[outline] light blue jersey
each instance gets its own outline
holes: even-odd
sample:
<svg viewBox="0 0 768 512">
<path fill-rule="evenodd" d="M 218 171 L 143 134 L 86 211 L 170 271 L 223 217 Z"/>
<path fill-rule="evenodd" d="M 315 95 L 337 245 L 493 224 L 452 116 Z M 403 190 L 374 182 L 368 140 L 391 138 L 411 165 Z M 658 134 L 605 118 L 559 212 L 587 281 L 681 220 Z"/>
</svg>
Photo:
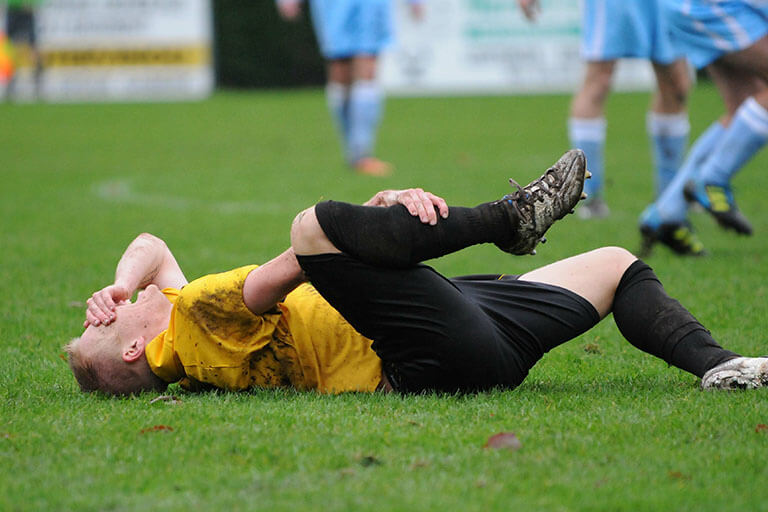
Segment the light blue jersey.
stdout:
<svg viewBox="0 0 768 512">
<path fill-rule="evenodd" d="M 663 0 L 582 0 L 582 39 L 581 52 L 585 61 L 602 61 L 623 58 L 644 58 L 662 64 L 669 64 L 681 57 L 682 53 L 673 46 L 670 36 L 670 28 L 663 11 Z"/>
<path fill-rule="evenodd" d="M 675 42 L 696 68 L 702 68 L 725 54 L 730 53 L 746 48 L 768 33 L 768 0 L 663 0 L 669 12 L 669 19 Z"/>
<path fill-rule="evenodd" d="M 392 0 L 311 0 L 311 14 L 320 48 L 325 58 L 332 59 L 351 57 L 357 55 L 377 55 L 393 41 L 393 23 Z"/>
</svg>

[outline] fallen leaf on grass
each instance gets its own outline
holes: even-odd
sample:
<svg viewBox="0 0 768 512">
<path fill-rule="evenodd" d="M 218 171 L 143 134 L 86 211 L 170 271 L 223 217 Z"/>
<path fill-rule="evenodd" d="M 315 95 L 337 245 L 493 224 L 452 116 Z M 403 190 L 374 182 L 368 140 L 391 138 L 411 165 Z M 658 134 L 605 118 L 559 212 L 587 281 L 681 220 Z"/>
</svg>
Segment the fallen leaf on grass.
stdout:
<svg viewBox="0 0 768 512">
<path fill-rule="evenodd" d="M 584 347 L 584 351 L 591 354 L 600 354 L 601 350 L 599 345 L 594 343 L 587 343 Z"/>
<path fill-rule="evenodd" d="M 679 471 L 669 471 L 669 474 L 668 472 L 670 478 L 676 480 L 690 480 L 691 477 L 688 475 L 686 475 Z"/>
<path fill-rule="evenodd" d="M 68 358 L 66 353 L 64 352 L 60 352 L 57 356 L 65 362 L 68 362 Z"/>
<path fill-rule="evenodd" d="M 142 429 L 139 434 L 143 434 L 151 432 L 171 432 L 174 430 L 172 427 L 164 425 L 154 425 L 154 426 Z"/>
<path fill-rule="evenodd" d="M 768 425 L 764 424 L 758 424 L 755 429 L 756 432 L 759 433 L 764 432 L 768 432 Z"/>
<path fill-rule="evenodd" d="M 163 401 L 170 404 L 177 404 L 182 402 L 177 396 L 173 395 L 162 395 L 152 399 L 149 403 L 150 405 L 158 402 Z"/>
<path fill-rule="evenodd" d="M 504 449 L 508 449 L 512 451 L 515 451 L 520 449 L 522 445 L 520 441 L 516 436 L 514 432 L 500 432 L 488 438 L 483 448 L 497 449 L 495 450 Z"/>
<path fill-rule="evenodd" d="M 381 465 L 382 461 L 374 455 L 366 455 L 359 458 L 359 464 L 364 467 L 368 467 L 376 465 Z"/>
</svg>

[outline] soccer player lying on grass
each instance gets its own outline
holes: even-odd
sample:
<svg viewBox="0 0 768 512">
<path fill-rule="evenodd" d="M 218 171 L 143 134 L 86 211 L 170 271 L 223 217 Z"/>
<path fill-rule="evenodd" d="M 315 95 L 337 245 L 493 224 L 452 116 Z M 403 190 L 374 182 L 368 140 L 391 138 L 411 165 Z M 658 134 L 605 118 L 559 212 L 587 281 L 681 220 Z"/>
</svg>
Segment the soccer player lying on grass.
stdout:
<svg viewBox="0 0 768 512">
<path fill-rule="evenodd" d="M 487 241 L 512 254 L 530 254 L 553 222 L 572 210 L 580 198 L 587 171 L 582 151 L 569 151 L 539 179 L 500 200 L 472 208 L 448 207 L 441 198 L 417 189 L 379 192 L 363 206 L 327 200 L 298 214 L 291 229 L 291 248 L 262 266 L 249 266 L 187 282 L 171 252 L 161 240 L 145 233 L 131 243 L 118 264 L 114 283 L 95 293 L 88 301 L 84 334 L 67 345 L 70 365 L 82 389 L 118 394 L 165 389 L 168 383 L 180 381 L 187 389 L 209 386 L 231 390 L 283 386 L 327 392 L 393 390 L 408 394 L 426 391 L 466 392 L 516 387 L 545 352 L 587 331 L 612 311 L 619 329 L 631 344 L 703 379 L 703 388 L 760 387 L 768 384 L 768 358 L 744 358 L 719 346 L 704 327 L 685 309 L 667 294 L 651 269 L 624 249 L 608 247 L 575 256 L 520 275 L 479 275 L 448 279 L 419 262 Z M 133 304 L 128 301 L 137 288 L 144 288 Z"/>
</svg>

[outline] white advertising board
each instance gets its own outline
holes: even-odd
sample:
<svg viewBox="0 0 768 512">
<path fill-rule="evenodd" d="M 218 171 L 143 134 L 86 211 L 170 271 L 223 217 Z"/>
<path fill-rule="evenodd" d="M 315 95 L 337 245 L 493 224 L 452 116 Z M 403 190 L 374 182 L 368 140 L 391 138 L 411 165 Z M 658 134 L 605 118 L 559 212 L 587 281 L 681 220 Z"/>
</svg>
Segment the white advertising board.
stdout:
<svg viewBox="0 0 768 512">
<path fill-rule="evenodd" d="M 485 94 L 571 92 L 577 88 L 583 76 L 584 67 L 579 55 L 581 14 L 578 0 L 541 0 L 541 12 L 536 22 L 530 23 L 523 16 L 515 0 L 424 0 L 424 17 L 420 20 L 412 20 L 405 0 L 396 0 L 397 44 L 382 57 L 381 81 L 390 94 L 414 95 L 427 94 Z M 619 63 L 614 87 L 625 90 L 648 90 L 653 84 L 652 69 L 647 62 L 640 60 L 626 60 Z"/>
<path fill-rule="evenodd" d="M 214 85 L 212 49 L 212 25 L 210 0 L 48 0 L 37 7 L 36 16 L 39 49 L 44 63 L 39 88 L 39 96 L 46 101 L 122 101 L 145 100 L 183 100 L 204 98 L 212 92 Z M 30 97 L 34 95 L 31 67 L 20 66 L 17 86 L 19 97 L 26 91 Z"/>
</svg>

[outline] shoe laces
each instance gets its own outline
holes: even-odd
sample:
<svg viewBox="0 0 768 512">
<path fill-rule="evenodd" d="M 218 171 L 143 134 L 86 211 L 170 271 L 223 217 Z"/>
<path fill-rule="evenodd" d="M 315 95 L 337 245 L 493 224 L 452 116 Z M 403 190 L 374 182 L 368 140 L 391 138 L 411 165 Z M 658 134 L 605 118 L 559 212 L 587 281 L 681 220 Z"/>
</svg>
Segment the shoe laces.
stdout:
<svg viewBox="0 0 768 512">
<path fill-rule="evenodd" d="M 529 216 L 523 212 L 519 205 L 519 201 L 524 201 L 529 204 L 544 194 L 549 195 L 552 193 L 551 187 L 557 185 L 558 178 L 554 168 L 549 168 L 542 177 L 529 185 L 532 190 L 527 190 L 512 178 L 509 178 L 509 183 L 518 189 L 512 194 L 506 195 L 505 198 L 511 203 L 517 214 L 527 221 L 530 220 Z"/>
</svg>

